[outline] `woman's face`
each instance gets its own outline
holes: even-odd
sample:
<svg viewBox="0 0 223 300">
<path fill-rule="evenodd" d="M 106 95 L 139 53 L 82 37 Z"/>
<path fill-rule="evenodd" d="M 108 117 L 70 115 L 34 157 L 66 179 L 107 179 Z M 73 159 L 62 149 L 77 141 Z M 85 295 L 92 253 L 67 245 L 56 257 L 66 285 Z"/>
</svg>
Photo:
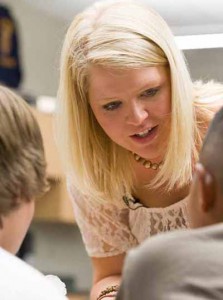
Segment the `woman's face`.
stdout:
<svg viewBox="0 0 223 300">
<path fill-rule="evenodd" d="M 90 105 L 97 120 L 107 135 L 116 143 L 124 148 L 133 152 L 147 159 L 155 159 L 163 155 L 165 150 L 169 134 L 171 105 L 171 89 L 169 69 L 163 66 L 142 68 L 142 69 L 119 70 L 100 66 L 91 66 L 89 72 L 89 99 Z"/>
</svg>

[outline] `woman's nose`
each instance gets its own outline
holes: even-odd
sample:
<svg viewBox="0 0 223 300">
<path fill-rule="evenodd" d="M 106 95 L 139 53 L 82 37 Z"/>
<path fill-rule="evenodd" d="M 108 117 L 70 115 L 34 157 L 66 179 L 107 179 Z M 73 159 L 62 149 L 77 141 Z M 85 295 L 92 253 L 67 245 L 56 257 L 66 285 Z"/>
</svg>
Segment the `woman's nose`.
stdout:
<svg viewBox="0 0 223 300">
<path fill-rule="evenodd" d="M 134 125 L 138 125 L 142 124 L 144 120 L 148 117 L 148 112 L 143 105 L 139 104 L 133 104 L 129 109 L 128 113 L 126 117 L 126 122 L 129 124 Z"/>
</svg>

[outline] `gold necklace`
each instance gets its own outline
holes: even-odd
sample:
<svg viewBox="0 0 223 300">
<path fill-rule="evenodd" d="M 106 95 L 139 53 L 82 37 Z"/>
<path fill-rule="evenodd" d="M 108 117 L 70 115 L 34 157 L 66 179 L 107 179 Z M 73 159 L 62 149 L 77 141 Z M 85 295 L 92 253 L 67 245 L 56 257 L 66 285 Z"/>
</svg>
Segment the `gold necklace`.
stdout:
<svg viewBox="0 0 223 300">
<path fill-rule="evenodd" d="M 163 164 L 162 160 L 160 163 L 153 163 L 149 160 L 147 160 L 138 155 L 139 154 L 133 153 L 133 156 L 136 161 L 142 163 L 145 168 L 149 169 L 158 170 L 156 169 L 161 169 L 161 168 Z"/>
</svg>

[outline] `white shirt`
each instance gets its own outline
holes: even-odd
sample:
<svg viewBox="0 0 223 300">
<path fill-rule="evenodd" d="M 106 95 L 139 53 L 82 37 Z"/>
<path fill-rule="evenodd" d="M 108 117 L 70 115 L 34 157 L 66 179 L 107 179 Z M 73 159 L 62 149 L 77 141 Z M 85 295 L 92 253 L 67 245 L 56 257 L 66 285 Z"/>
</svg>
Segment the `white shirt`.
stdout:
<svg viewBox="0 0 223 300">
<path fill-rule="evenodd" d="M 65 300 L 67 299 L 55 285 L 41 273 L 10 253 L 0 248 L 0 299 L 3 300 Z"/>
</svg>

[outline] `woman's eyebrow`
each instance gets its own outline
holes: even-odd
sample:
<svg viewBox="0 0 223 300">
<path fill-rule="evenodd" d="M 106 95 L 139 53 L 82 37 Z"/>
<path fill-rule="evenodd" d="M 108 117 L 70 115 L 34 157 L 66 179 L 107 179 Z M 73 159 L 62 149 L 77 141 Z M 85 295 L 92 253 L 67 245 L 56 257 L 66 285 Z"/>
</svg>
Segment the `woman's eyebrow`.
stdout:
<svg viewBox="0 0 223 300">
<path fill-rule="evenodd" d="M 152 83 L 154 84 L 148 84 L 144 86 L 139 90 L 138 89 L 138 93 L 140 93 L 144 91 L 152 89 L 159 88 L 163 86 L 163 82 L 158 82 L 160 83 L 156 82 Z"/>
<path fill-rule="evenodd" d="M 103 98 L 98 98 L 97 102 L 104 103 L 106 103 L 116 101 L 118 101 L 122 99 L 119 97 L 105 97 Z"/>
</svg>

